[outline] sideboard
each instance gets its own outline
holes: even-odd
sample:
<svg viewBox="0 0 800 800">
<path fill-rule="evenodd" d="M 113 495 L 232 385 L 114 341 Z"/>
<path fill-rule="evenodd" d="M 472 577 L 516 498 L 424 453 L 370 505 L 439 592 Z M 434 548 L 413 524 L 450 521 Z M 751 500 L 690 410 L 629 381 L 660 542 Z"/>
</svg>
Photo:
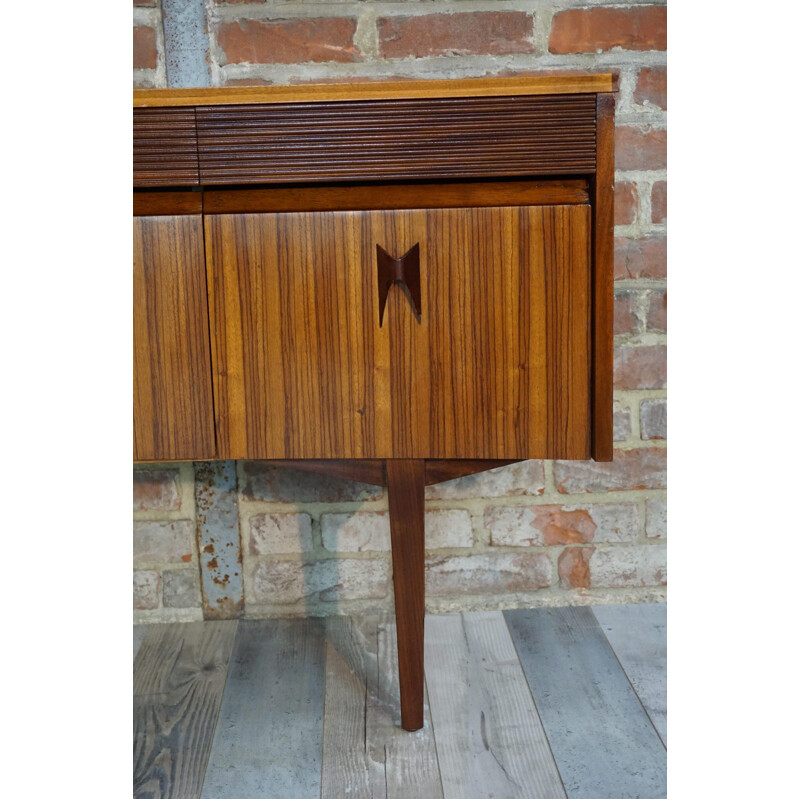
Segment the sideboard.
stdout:
<svg viewBox="0 0 800 800">
<path fill-rule="evenodd" d="M 524 459 L 612 459 L 614 76 L 605 74 L 517 78 L 305 86 L 133 91 L 134 287 L 134 460 L 142 462 L 230 459 L 261 459 L 388 487 L 403 728 L 416 731 L 423 723 L 424 486 Z"/>
</svg>

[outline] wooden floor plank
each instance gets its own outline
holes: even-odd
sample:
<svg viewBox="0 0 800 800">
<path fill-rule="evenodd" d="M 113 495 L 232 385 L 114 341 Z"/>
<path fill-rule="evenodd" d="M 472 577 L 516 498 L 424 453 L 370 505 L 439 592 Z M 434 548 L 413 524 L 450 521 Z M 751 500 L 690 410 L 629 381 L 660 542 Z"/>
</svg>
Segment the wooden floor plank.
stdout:
<svg viewBox="0 0 800 800">
<path fill-rule="evenodd" d="M 501 611 L 427 617 L 425 659 L 436 746 L 445 796 L 463 798 L 565 798 L 563 786 Z"/>
<path fill-rule="evenodd" d="M 144 625 L 133 625 L 133 658 L 134 662 L 141 646 L 147 627 Z"/>
<path fill-rule="evenodd" d="M 593 612 L 605 634 L 658 733 L 666 746 L 667 740 L 667 638 L 666 634 L 667 614 L 665 603 L 595 606 Z"/>
<path fill-rule="evenodd" d="M 505 615 L 569 797 L 574 798 L 658 798 L 666 796 L 666 750 L 589 607 L 505 611 Z"/>
<path fill-rule="evenodd" d="M 134 797 L 198 797 L 214 733 L 236 630 L 236 621 L 147 625 L 134 665 Z"/>
<path fill-rule="evenodd" d="M 393 618 L 332 618 L 328 620 L 326 675 L 326 694 L 323 757 L 322 797 L 442 798 L 442 791 L 426 693 L 424 709 L 424 727 L 410 734 L 400 728 L 400 711 L 396 630 Z"/>
<path fill-rule="evenodd" d="M 205 798 L 299 798 L 319 797 L 322 753 L 322 727 L 324 676 L 324 622 L 317 619 L 293 619 L 289 620 L 244 620 L 240 621 L 216 731 L 201 796 Z"/>
</svg>

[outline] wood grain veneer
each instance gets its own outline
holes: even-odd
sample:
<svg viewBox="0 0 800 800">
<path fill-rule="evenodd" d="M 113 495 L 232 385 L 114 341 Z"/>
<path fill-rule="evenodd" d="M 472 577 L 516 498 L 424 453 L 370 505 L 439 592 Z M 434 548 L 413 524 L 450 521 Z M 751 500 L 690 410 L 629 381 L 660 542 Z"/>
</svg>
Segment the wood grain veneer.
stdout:
<svg viewBox="0 0 800 800">
<path fill-rule="evenodd" d="M 168 89 L 134 89 L 133 94 L 133 107 L 145 107 L 252 104 L 257 103 L 284 103 L 327 102 L 345 100 L 408 99 L 450 97 L 520 96 L 527 95 L 589 94 L 617 91 L 618 77 L 611 73 L 554 76 L 550 75 L 500 78 L 471 78 L 452 80 L 431 80 L 348 82 L 340 84 L 313 84 L 286 86 Z"/>
<path fill-rule="evenodd" d="M 193 108 L 135 108 L 133 112 L 133 187 L 180 186 L 196 185 L 199 181 L 195 112 Z"/>
<path fill-rule="evenodd" d="M 565 206 L 211 215 L 205 217 L 220 457 L 277 459 L 408 458 L 521 459 L 525 458 L 588 458 L 589 416 L 589 207 Z M 379 326 L 376 246 L 401 255 L 420 242 L 423 316 L 418 320 L 401 288 L 389 291 L 384 327 Z"/>
<path fill-rule="evenodd" d="M 197 216 L 134 217 L 133 290 L 134 312 L 134 461 L 211 459 L 216 455 L 203 243 L 202 218 Z"/>
<path fill-rule="evenodd" d="M 206 185 L 308 181 L 416 179 L 581 174 L 595 170 L 595 95 L 558 95 L 435 99 L 293 104 L 290 115 L 284 105 L 204 106 L 196 107 L 200 181 Z"/>
</svg>

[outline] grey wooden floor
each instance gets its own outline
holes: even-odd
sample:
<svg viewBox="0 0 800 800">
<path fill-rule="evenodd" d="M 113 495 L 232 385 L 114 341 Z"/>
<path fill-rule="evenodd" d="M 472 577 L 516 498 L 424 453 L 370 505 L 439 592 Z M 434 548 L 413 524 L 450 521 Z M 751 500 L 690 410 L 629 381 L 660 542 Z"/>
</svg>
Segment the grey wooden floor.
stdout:
<svg viewBox="0 0 800 800">
<path fill-rule="evenodd" d="M 426 617 L 426 726 L 413 734 L 400 730 L 394 619 L 251 620 L 134 627 L 134 796 L 209 798 L 559 798 L 666 797 L 666 607 L 656 604 L 469 613 Z"/>
</svg>

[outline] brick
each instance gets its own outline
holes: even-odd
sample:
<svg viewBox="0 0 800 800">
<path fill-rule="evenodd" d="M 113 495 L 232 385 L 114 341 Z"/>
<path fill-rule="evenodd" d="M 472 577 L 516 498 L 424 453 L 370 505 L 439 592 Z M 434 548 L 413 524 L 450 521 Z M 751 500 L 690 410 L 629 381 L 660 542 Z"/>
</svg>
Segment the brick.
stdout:
<svg viewBox="0 0 800 800">
<path fill-rule="evenodd" d="M 549 52 L 559 54 L 604 52 L 617 47 L 628 50 L 666 50 L 666 6 L 645 6 L 627 9 L 603 8 L 566 10 L 556 14 L 553 19 L 549 43 Z"/>
<path fill-rule="evenodd" d="M 557 490 L 561 493 L 606 492 L 645 489 L 666 489 L 667 448 L 644 448 L 631 450 L 614 450 L 612 462 L 577 461 L 554 461 L 554 475 Z"/>
<path fill-rule="evenodd" d="M 647 586 L 665 586 L 667 581 L 666 546 L 656 546 L 648 547 L 638 546 L 623 546 L 598 549 L 590 559 L 591 587 L 602 587 L 617 588 Z"/>
<path fill-rule="evenodd" d="M 321 518 L 322 539 L 323 545 L 329 551 L 338 552 L 390 551 L 391 547 L 389 513 L 385 512 L 365 512 L 360 511 L 347 514 L 323 514 Z"/>
<path fill-rule="evenodd" d="M 257 562 L 253 572 L 252 590 L 254 603 L 291 604 L 318 594 L 321 600 L 328 601 L 385 597 L 388 591 L 390 574 L 388 561 L 383 559 L 342 559 L 311 562 L 290 561 L 284 562 Z"/>
<path fill-rule="evenodd" d="M 665 388 L 667 383 L 667 368 L 666 347 L 662 345 L 635 347 L 616 347 L 614 353 L 614 385 L 616 389 L 630 390 L 635 389 L 658 389 Z"/>
<path fill-rule="evenodd" d="M 647 278 L 662 279 L 666 278 L 667 264 L 667 250 L 666 239 L 662 234 L 634 239 L 619 237 L 615 238 L 615 250 L 614 263 L 615 279 Z"/>
<path fill-rule="evenodd" d="M 667 165 L 667 133 L 665 129 L 657 129 L 647 126 L 618 125 L 615 132 L 615 169 L 620 170 L 648 170 L 665 169 Z"/>
<path fill-rule="evenodd" d="M 613 437 L 615 442 L 625 441 L 630 437 L 631 431 L 631 410 L 627 407 L 615 407 L 613 413 Z"/>
<path fill-rule="evenodd" d="M 154 28 L 147 26 L 133 26 L 133 69 L 155 69 L 157 65 L 157 60 L 156 33 Z"/>
<path fill-rule="evenodd" d="M 667 502 L 666 498 L 651 498 L 646 501 L 646 515 L 645 530 L 647 538 L 658 539 L 667 539 Z"/>
<path fill-rule="evenodd" d="M 202 604 L 199 583 L 199 577 L 195 569 L 167 570 L 163 575 L 163 599 L 165 607 L 182 608 L 200 608 Z"/>
<path fill-rule="evenodd" d="M 324 514 L 321 519 L 323 547 L 333 552 L 389 551 L 391 547 L 390 522 L 388 512 L 355 512 L 348 514 Z M 427 511 L 425 515 L 425 533 L 426 545 L 428 549 L 471 547 L 473 542 L 471 520 L 468 512 L 460 509 Z"/>
<path fill-rule="evenodd" d="M 473 543 L 473 535 L 470 514 L 465 510 L 459 509 L 427 511 L 425 515 L 425 531 L 426 547 L 430 549 L 449 548 L 470 548 Z"/>
<path fill-rule="evenodd" d="M 479 497 L 501 497 L 505 496 L 540 495 L 544 492 L 544 467 L 542 461 L 523 461 L 426 487 L 426 499 L 454 499 L 458 500 Z"/>
<path fill-rule="evenodd" d="M 651 292 L 648 300 L 647 323 L 647 331 L 667 332 L 667 294 L 666 290 Z"/>
<path fill-rule="evenodd" d="M 667 69 L 664 65 L 656 67 L 645 67 L 640 70 L 636 87 L 633 98 L 635 103 L 647 106 L 655 106 L 663 110 L 667 110 Z"/>
<path fill-rule="evenodd" d="M 638 211 L 638 195 L 637 186 L 634 182 L 622 181 L 615 184 L 614 201 L 614 220 L 616 225 L 624 225 L 633 224 L 636 219 Z"/>
<path fill-rule="evenodd" d="M 133 544 L 134 563 L 174 563 L 191 561 L 195 546 L 195 525 L 193 521 L 181 520 L 177 521 L 134 521 Z"/>
<path fill-rule="evenodd" d="M 541 553 L 524 553 L 520 554 L 486 554 L 429 558 L 426 563 L 426 593 L 432 596 L 459 594 L 505 593 L 529 591 L 549 587 L 552 577 L 552 569 L 548 555 Z"/>
<path fill-rule="evenodd" d="M 590 560 L 595 550 L 595 547 L 567 547 L 560 555 L 558 559 L 558 572 L 561 584 L 566 589 L 584 589 L 589 587 L 591 579 L 590 572 Z"/>
<path fill-rule="evenodd" d="M 133 0 L 133 7 L 156 7 L 157 3 L 157 0 Z M 231 1 L 236 2 L 236 0 Z"/>
<path fill-rule="evenodd" d="M 284 554 L 308 552 L 313 549 L 311 518 L 308 513 L 277 513 L 257 515 L 250 518 L 250 539 L 249 550 L 252 555 Z"/>
<path fill-rule="evenodd" d="M 380 57 L 385 58 L 399 58 L 436 56 L 497 55 L 516 53 L 532 53 L 534 49 L 531 39 L 533 32 L 533 17 L 522 11 L 477 11 L 464 13 L 382 17 L 377 20 Z"/>
<path fill-rule="evenodd" d="M 269 20 L 257 20 L 245 19 L 221 24 L 218 30 L 218 44 L 224 52 L 223 63 L 289 64 L 308 62 L 352 62 L 361 60 L 361 54 L 353 40 L 357 24 L 355 19 L 344 17 L 331 18 L 305 18 Z"/>
<path fill-rule="evenodd" d="M 491 544 L 495 546 L 510 546 L 555 545 L 581 543 L 630 541 L 636 538 L 639 532 L 639 511 L 633 503 L 622 504 L 560 505 L 547 505 L 523 507 L 489 507 L 484 514 L 484 525 L 491 533 Z"/>
<path fill-rule="evenodd" d="M 147 570 L 136 570 L 133 574 L 133 608 L 139 610 L 154 609 L 159 607 L 160 585 L 160 577 L 158 572 Z"/>
<path fill-rule="evenodd" d="M 640 418 L 641 436 L 643 440 L 660 439 L 667 439 L 667 403 L 666 399 L 648 399 L 642 401 L 640 407 Z"/>
<path fill-rule="evenodd" d="M 241 490 L 242 500 L 292 502 L 360 502 L 379 499 L 385 491 L 380 487 L 282 467 L 269 466 L 263 462 L 252 461 L 243 463 L 244 485 Z"/>
<path fill-rule="evenodd" d="M 179 473 L 175 470 L 133 470 L 133 511 L 168 511 L 181 510 L 181 498 L 178 488 L 177 477 Z"/>
<path fill-rule="evenodd" d="M 638 322 L 635 311 L 638 293 L 625 290 L 616 290 L 614 300 L 614 335 L 621 335 L 632 334 L 636 332 L 638 328 Z"/>
<path fill-rule="evenodd" d="M 651 195 L 651 218 L 653 223 L 662 223 L 667 221 L 667 181 L 658 181 L 653 184 Z"/>
</svg>

